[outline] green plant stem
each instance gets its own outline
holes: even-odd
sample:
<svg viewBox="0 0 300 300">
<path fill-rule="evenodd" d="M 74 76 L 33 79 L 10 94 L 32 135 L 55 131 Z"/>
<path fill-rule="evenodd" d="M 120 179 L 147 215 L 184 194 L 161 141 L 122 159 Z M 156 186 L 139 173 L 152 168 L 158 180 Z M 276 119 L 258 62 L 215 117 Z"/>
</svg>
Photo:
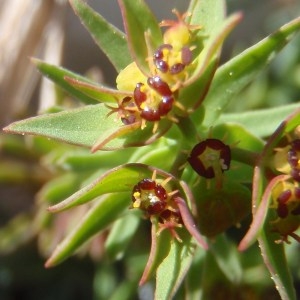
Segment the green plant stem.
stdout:
<svg viewBox="0 0 300 300">
<path fill-rule="evenodd" d="M 181 178 L 182 172 L 183 174 L 184 166 L 187 161 L 188 153 L 184 151 L 179 151 L 174 162 L 170 171 L 170 173 L 176 177 L 177 178 Z"/>
<path fill-rule="evenodd" d="M 180 178 L 182 174 L 184 169 L 184 165 L 186 164 L 188 155 L 188 151 L 193 147 L 193 145 L 197 139 L 198 134 L 195 126 L 191 119 L 189 118 L 178 117 L 179 123 L 178 121 L 177 125 L 182 134 L 181 144 L 183 149 L 179 151 L 177 155 L 173 165 L 171 169 L 171 172 L 175 177 Z"/>
<path fill-rule="evenodd" d="M 254 167 L 257 163 L 260 157 L 260 154 L 258 153 L 243 149 L 235 147 L 234 146 L 231 150 L 232 159 L 248 165 Z"/>
<path fill-rule="evenodd" d="M 177 124 L 178 127 L 181 132 L 183 137 L 183 141 L 185 148 L 190 148 L 194 146 L 193 144 L 194 144 L 197 139 L 198 135 L 197 130 L 195 125 L 189 117 L 184 117 L 186 118 L 181 117 L 177 117 L 179 121 Z"/>
</svg>

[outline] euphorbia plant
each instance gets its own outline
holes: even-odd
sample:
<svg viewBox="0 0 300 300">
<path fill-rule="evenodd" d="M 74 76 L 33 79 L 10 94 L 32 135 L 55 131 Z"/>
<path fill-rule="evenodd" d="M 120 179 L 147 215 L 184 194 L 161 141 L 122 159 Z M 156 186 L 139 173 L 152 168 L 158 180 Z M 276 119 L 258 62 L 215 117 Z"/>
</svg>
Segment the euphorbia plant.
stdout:
<svg viewBox="0 0 300 300">
<path fill-rule="evenodd" d="M 239 93 L 291 38 L 300 28 L 299 18 L 285 25 L 268 37 L 220 66 L 219 59 L 223 42 L 243 16 L 239 13 L 225 17 L 225 1 L 191 1 L 186 12 L 182 13 L 174 9 L 174 19 L 158 22 L 144 1 L 119 0 L 126 34 L 106 22 L 101 16 L 80 0 L 71 0 L 71 6 L 117 70 L 116 89 L 104 86 L 72 72 L 36 59 L 32 60 L 41 72 L 86 105 L 13 123 L 3 130 L 7 132 L 38 135 L 91 149 L 86 158 L 103 151 L 113 151 L 104 167 L 95 165 L 86 178 L 81 178 L 82 188 L 63 201 L 50 206 L 48 211 L 57 213 L 94 200 L 95 203 L 73 230 L 58 246 L 46 263 L 47 267 L 54 266 L 67 258 L 94 235 L 112 226 L 106 246 L 109 251 L 125 253 L 126 245 L 134 240 L 138 224 L 143 217 L 151 223 L 151 246 L 149 258 L 140 280 L 141 286 L 156 275 L 155 294 L 156 299 L 168 299 L 174 295 L 185 279 L 187 284 L 186 294 L 190 296 L 200 293 L 207 297 L 219 280 L 240 288 L 243 281 L 238 253 L 231 245 L 239 244 L 225 235 L 228 229 L 243 222 L 252 211 L 253 220 L 249 230 L 237 248 L 245 251 L 256 239 L 260 245 L 264 261 L 274 280 L 282 299 L 296 299 L 282 244 L 291 237 L 300 242 L 297 233 L 300 224 L 299 161 L 299 111 L 286 118 L 298 106 L 292 105 L 261 113 L 263 118 L 269 120 L 270 126 L 262 130 L 258 127 L 255 113 L 247 113 L 240 117 L 240 124 L 229 122 L 237 117 L 223 113 L 233 95 Z M 199 274 L 210 266 L 218 274 L 207 279 Z M 128 215 L 136 216 L 134 228 L 125 227 Z M 252 134 L 243 125 L 244 119 L 256 129 L 256 135 Z M 117 231 L 113 228 L 123 223 L 126 230 Z M 193 277 L 197 269 L 198 279 Z"/>
</svg>

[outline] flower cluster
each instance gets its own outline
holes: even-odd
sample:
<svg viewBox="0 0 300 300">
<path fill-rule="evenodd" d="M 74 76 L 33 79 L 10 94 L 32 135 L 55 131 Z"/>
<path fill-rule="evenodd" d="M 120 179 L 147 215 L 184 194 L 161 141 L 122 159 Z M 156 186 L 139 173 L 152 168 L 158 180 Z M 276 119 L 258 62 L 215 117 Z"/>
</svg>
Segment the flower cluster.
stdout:
<svg viewBox="0 0 300 300">
<path fill-rule="evenodd" d="M 146 216 L 149 218 L 157 217 L 158 223 L 160 228 L 157 234 L 159 234 L 162 230 L 167 229 L 170 231 L 171 235 L 179 241 L 182 241 L 174 229 L 177 227 L 182 227 L 182 221 L 180 212 L 175 201 L 174 200 L 174 196 L 179 193 L 177 190 L 173 191 L 169 191 L 168 181 L 172 178 L 168 178 L 162 181 L 156 179 L 156 174 L 154 171 L 152 178 L 147 178 L 143 179 L 136 184 L 133 188 L 132 193 L 132 208 L 138 208 L 145 212 Z"/>
<path fill-rule="evenodd" d="M 288 143 L 288 145 L 282 148 L 277 149 L 275 156 L 275 164 L 278 171 L 287 174 L 286 179 L 277 184 L 273 190 L 272 196 L 273 200 L 273 206 L 276 210 L 278 218 L 272 223 L 272 230 L 279 233 L 281 236 L 281 241 L 288 242 L 288 235 L 300 242 L 300 237 L 294 232 L 300 227 L 300 189 L 299 185 L 300 181 L 300 139 L 296 138 Z"/>
<path fill-rule="evenodd" d="M 162 21 L 160 25 L 169 27 L 165 32 L 163 36 L 163 44 L 153 51 L 148 48 L 148 53 L 152 53 L 150 58 L 147 58 L 149 66 L 149 75 L 143 74 L 136 64 L 132 63 L 120 73 L 117 79 L 118 88 L 132 92 L 132 97 L 126 97 L 120 101 L 117 109 L 111 108 L 118 112 L 121 117 L 121 121 L 126 125 L 132 124 L 140 121 L 142 130 L 146 125 L 146 121 L 155 122 L 153 132 L 157 131 L 158 123 L 162 118 L 166 117 L 175 122 L 178 121 L 172 112 L 173 105 L 185 112 L 186 110 L 185 106 L 178 101 L 178 91 L 184 84 L 189 75 L 188 67 L 192 66 L 193 58 L 193 51 L 195 47 L 191 45 L 194 30 L 200 29 L 200 26 L 189 25 L 184 20 L 186 14 L 180 15 L 175 9 L 174 12 L 179 20 L 175 21 L 169 20 Z M 127 85 L 122 81 L 127 81 L 128 74 L 136 74 L 135 79 Z"/>
</svg>

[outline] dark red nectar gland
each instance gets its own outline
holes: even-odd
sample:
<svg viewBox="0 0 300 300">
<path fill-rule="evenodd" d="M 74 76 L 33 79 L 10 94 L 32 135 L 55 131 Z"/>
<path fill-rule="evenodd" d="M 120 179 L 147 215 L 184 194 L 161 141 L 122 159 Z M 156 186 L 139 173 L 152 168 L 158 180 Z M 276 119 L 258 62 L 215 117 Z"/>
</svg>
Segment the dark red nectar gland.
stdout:
<svg viewBox="0 0 300 300">
<path fill-rule="evenodd" d="M 284 242 L 289 243 L 288 237 L 292 237 L 300 243 L 300 237 L 296 233 L 300 225 L 300 187 L 293 185 L 297 183 L 284 182 L 282 185 L 282 190 L 278 194 L 276 200 L 276 210 L 278 218 L 271 222 L 271 230 L 280 234 L 281 239 L 275 242 L 279 243 Z"/>
<path fill-rule="evenodd" d="M 156 67 L 159 70 L 163 73 L 167 73 L 169 71 L 168 56 L 173 47 L 169 44 L 164 44 L 160 46 L 159 47 L 155 52 L 153 56 L 153 60 Z"/>
<path fill-rule="evenodd" d="M 292 195 L 292 191 L 290 190 L 286 190 L 282 192 L 277 199 L 278 204 L 277 209 L 277 213 L 280 218 L 285 218 L 288 216 L 289 212 L 287 203 L 291 197 Z"/>
<path fill-rule="evenodd" d="M 147 81 L 147 85 L 140 83 L 137 84 L 133 94 L 136 105 L 140 111 L 140 116 L 144 119 L 148 121 L 160 121 L 161 117 L 167 115 L 171 110 L 173 105 L 174 99 L 173 94 L 170 88 L 167 83 L 162 80 L 158 75 L 153 77 L 149 77 Z"/>
<path fill-rule="evenodd" d="M 187 66 L 192 62 L 192 52 L 188 46 L 184 46 L 179 50 L 174 50 L 172 44 L 163 44 L 154 52 L 153 59 L 154 64 L 157 69 L 164 74 L 168 73 L 174 75 L 181 73 L 185 68 Z"/>
<path fill-rule="evenodd" d="M 229 146 L 224 144 L 223 142 L 217 139 L 207 139 L 199 143 L 193 148 L 188 159 L 187 159 L 193 169 L 201 176 L 210 179 L 218 176 L 225 171 L 229 170 L 230 166 L 231 158 L 231 151 Z"/>
<path fill-rule="evenodd" d="M 300 139 L 295 139 L 290 143 L 291 149 L 288 151 L 287 156 L 287 160 L 291 168 L 290 174 L 293 179 L 298 182 L 300 182 Z"/>
</svg>

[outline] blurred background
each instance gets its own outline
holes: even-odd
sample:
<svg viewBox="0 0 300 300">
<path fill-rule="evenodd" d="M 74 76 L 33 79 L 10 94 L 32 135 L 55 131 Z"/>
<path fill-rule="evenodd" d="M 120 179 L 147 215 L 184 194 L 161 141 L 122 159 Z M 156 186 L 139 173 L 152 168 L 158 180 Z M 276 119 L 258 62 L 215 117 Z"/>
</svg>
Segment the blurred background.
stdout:
<svg viewBox="0 0 300 300">
<path fill-rule="evenodd" d="M 103 263 L 97 263 L 102 252 L 100 236 L 91 248 L 82 252 L 81 258 L 75 257 L 53 269 L 45 270 L 43 266 L 46 257 L 62 235 L 57 219 L 51 234 L 41 237 L 39 229 L 50 221 L 43 214 L 45 207 L 39 206 L 37 219 L 36 203 L 43 193 L 43 188 L 47 182 L 57 176 L 57 169 L 52 165 L 53 159 L 45 158 L 51 148 L 62 147 L 50 141 L 43 143 L 29 138 L 4 136 L 1 132 L 0 139 L 0 299 L 10 300 L 19 299 L 107 299 L 96 283 L 100 277 L 104 285 L 108 277 L 101 277 L 105 269 L 112 277 L 114 272 Z M 46 111 L 58 103 L 74 106 L 74 100 L 70 99 L 37 72 L 29 58 L 35 57 L 52 64 L 59 65 L 81 74 L 86 74 L 107 85 L 114 86 L 116 74 L 113 68 L 82 25 L 66 0 L 0 0 L 0 124 L 1 128 L 16 120 L 32 116 Z M 300 100 L 300 41 L 299 36 L 285 48 L 269 69 L 262 73 L 252 85 L 246 88 L 228 108 L 230 112 L 256 109 L 290 103 Z M 226 42 L 222 56 L 223 62 L 261 39 L 285 23 L 300 15 L 300 5 L 298 0 L 228 0 L 228 13 L 241 10 L 244 14 L 244 20 L 234 31 Z M 123 29 L 121 14 L 116 0 L 90 0 L 86 2 L 117 27 Z M 178 0 L 146 0 L 159 20 L 172 18 L 171 9 L 176 7 L 181 12 L 186 10 L 188 1 Z M 279 299 L 275 291 L 264 295 L 264 299 Z M 116 262 L 113 266 L 121 277 L 123 266 Z M 40 249 L 43 243 L 50 247 L 46 249 Z"/>
</svg>

